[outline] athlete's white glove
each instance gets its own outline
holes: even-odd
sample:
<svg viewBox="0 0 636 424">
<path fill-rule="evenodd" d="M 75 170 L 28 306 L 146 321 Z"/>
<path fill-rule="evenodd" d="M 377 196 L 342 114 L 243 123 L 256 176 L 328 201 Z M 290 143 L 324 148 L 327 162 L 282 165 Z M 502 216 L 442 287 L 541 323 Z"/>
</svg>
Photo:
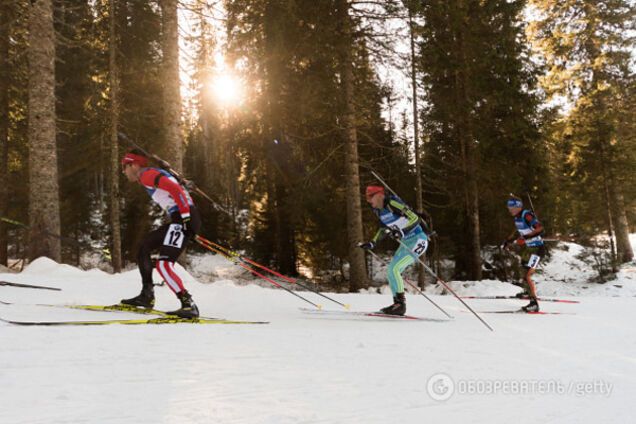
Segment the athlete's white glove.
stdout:
<svg viewBox="0 0 636 424">
<path fill-rule="evenodd" d="M 359 242 L 357 246 L 365 250 L 373 250 L 375 247 L 375 243 L 371 241 L 369 242 Z"/>
</svg>

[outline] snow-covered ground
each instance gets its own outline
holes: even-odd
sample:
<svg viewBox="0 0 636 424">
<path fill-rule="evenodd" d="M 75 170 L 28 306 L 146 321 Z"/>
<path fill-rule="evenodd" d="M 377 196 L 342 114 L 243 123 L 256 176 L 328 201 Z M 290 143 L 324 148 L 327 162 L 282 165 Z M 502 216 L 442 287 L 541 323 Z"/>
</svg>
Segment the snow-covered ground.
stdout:
<svg viewBox="0 0 636 424">
<path fill-rule="evenodd" d="M 542 310 L 564 312 L 560 315 L 482 314 L 495 331 L 490 332 L 452 296 L 437 295 L 437 288 L 430 288 L 430 297 L 455 317 L 449 321 L 422 296 L 408 295 L 408 313 L 436 320 L 416 321 L 306 314 L 298 309 L 309 305 L 281 290 L 234 283 L 238 271 L 218 257 L 192 259 L 196 275 L 207 274 L 211 285 L 189 275 L 185 283 L 205 316 L 271 321 L 269 325 L 192 325 L 68 327 L 20 327 L 0 322 L 0 423 L 275 423 L 554 423 L 632 423 L 636 418 L 632 402 L 636 394 L 636 264 L 624 265 L 616 280 L 598 286 L 572 280 L 566 283 L 555 277 L 573 267 L 584 274 L 571 248 L 554 256 L 539 277 L 539 294 L 581 300 L 579 304 L 541 303 Z M 13 305 L 0 305 L 0 317 L 5 319 L 51 321 L 140 317 L 129 313 L 107 313 L 44 307 L 34 304 L 112 304 L 138 293 L 141 285 L 136 270 L 113 276 L 98 270 L 83 271 L 40 258 L 19 274 L 0 274 L 0 280 L 60 287 L 59 292 L 0 286 L 0 300 Z M 453 287 L 462 294 L 515 294 L 519 288 L 493 280 L 474 283 L 452 282 Z M 391 301 L 387 294 L 331 294 L 357 311 L 376 310 Z M 516 309 L 524 303 L 519 300 L 466 300 L 477 311 Z M 157 308 L 166 310 L 179 306 L 175 297 L 166 286 L 157 288 Z M 338 307 L 309 292 L 300 293 L 334 311 Z"/>
</svg>

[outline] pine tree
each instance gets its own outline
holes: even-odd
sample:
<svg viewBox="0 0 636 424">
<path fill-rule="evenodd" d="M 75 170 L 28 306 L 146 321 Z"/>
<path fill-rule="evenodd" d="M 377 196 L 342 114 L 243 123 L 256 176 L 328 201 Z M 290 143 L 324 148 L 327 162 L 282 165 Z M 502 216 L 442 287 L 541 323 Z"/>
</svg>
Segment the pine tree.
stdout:
<svg viewBox="0 0 636 424">
<path fill-rule="evenodd" d="M 343 99 L 343 127 L 345 134 L 345 156 L 347 212 L 347 227 L 350 270 L 350 291 L 354 292 L 367 284 L 366 265 L 363 251 L 357 247 L 357 243 L 363 240 L 362 216 L 360 192 L 359 162 L 357 132 L 355 119 L 353 63 L 352 52 L 354 45 L 353 33 L 354 29 L 354 24 L 350 16 L 350 5 L 348 0 L 339 0 L 337 4 L 340 41 L 338 48 L 340 56 L 339 61 Z"/>
<path fill-rule="evenodd" d="M 29 167 L 30 173 L 29 186 L 30 254 L 30 258 L 34 259 L 40 256 L 47 256 L 56 261 L 61 261 L 61 251 L 60 240 L 53 235 L 60 235 L 59 193 L 56 144 L 55 99 L 55 34 L 53 24 L 53 11 L 51 0 L 38 0 L 33 2 L 29 10 L 29 143 Z"/>
<path fill-rule="evenodd" d="M 11 8 L 8 2 L 1 2 L 0 5 L 0 218 L 7 216 L 9 208 L 8 207 L 8 153 L 9 108 L 9 45 L 10 41 L 9 37 L 12 18 Z M 0 220 L 0 265 L 8 265 L 8 227 L 6 222 Z"/>
<path fill-rule="evenodd" d="M 421 12 L 423 18 L 420 67 L 423 77 L 427 103 L 423 115 L 423 130 L 429 140 L 425 145 L 424 178 L 432 215 L 439 216 L 436 222 L 447 230 L 447 238 L 440 241 L 455 252 L 458 276 L 471 279 L 481 279 L 481 251 L 482 239 L 495 244 L 509 231 L 510 218 L 505 216 L 505 199 L 510 191 L 541 192 L 546 182 L 539 179 L 542 159 L 537 122 L 538 100 L 533 90 L 536 83 L 536 70 L 528 58 L 527 49 L 524 45 L 524 27 L 521 20 L 525 1 L 508 2 L 467 0 L 456 2 L 432 2 L 424 4 Z"/>
<path fill-rule="evenodd" d="M 142 147 L 162 157 L 172 159 L 167 153 L 170 148 L 165 141 L 165 129 L 163 123 L 163 90 L 161 38 L 161 15 L 155 6 L 148 2 L 132 0 L 117 2 L 117 27 L 119 31 L 121 61 L 120 65 L 121 99 L 120 129 L 139 143 Z M 153 207 L 148 201 L 148 196 L 132 184 L 124 184 L 121 189 L 123 201 L 122 220 L 122 245 L 124 252 L 124 257 L 136 262 L 137 248 L 150 229 L 152 221 L 163 216 L 163 212 Z"/>
<path fill-rule="evenodd" d="M 55 86 L 57 130 L 56 139 L 57 143 L 61 220 L 62 233 L 79 242 L 77 243 L 62 242 L 63 260 L 78 264 L 90 235 L 101 238 L 102 233 L 91 228 L 91 213 L 101 205 L 95 195 L 99 189 L 101 168 L 101 151 L 98 134 L 102 134 L 105 126 L 101 121 L 104 115 L 96 100 L 97 94 L 106 88 L 99 83 L 100 69 L 103 65 L 98 59 L 100 51 L 94 37 L 92 6 L 88 0 L 77 1 L 57 0 L 54 3 L 54 28 L 59 41 L 56 47 Z"/>
<path fill-rule="evenodd" d="M 178 0 L 161 0 L 162 18 L 163 89 L 163 119 L 168 150 L 168 155 L 171 159 L 171 164 L 177 172 L 182 172 L 183 148 L 181 125 L 181 106 L 179 60 Z"/>
<path fill-rule="evenodd" d="M 237 0 L 228 3 L 228 56 L 231 62 L 239 62 L 251 89 L 238 121 L 242 127 L 241 131 L 234 130 L 234 145 L 241 160 L 240 186 L 252 221 L 247 227 L 247 245 L 252 253 L 264 261 L 279 264 L 279 240 L 293 241 L 298 262 L 317 270 L 340 268 L 345 275 L 344 264 L 350 261 L 350 243 L 347 231 L 346 201 L 351 200 L 346 188 L 345 153 L 347 132 L 343 130 L 344 107 L 341 51 L 343 47 L 336 1 L 315 2 L 307 0 L 260 2 Z M 395 152 L 381 115 L 382 94 L 363 38 L 355 37 L 347 48 L 351 50 L 352 88 L 356 94 L 353 121 L 358 136 L 359 154 L 365 163 L 391 165 L 398 163 L 391 157 Z M 360 203 L 360 181 L 354 198 Z M 293 231 L 288 231 L 278 223 L 288 224 Z M 363 240 L 361 234 L 356 237 L 355 243 Z M 353 282 L 363 284 L 366 278 Z M 295 254 L 287 253 L 286 260 Z"/>
<path fill-rule="evenodd" d="M 6 187 L 10 188 L 8 201 L 6 205 L 8 217 L 25 223 L 30 196 L 28 184 L 29 175 L 28 162 L 28 152 L 29 148 L 28 135 L 28 78 L 29 73 L 28 58 L 28 43 L 29 13 L 30 3 L 26 1 L 4 2 L 11 19 L 7 28 L 9 36 L 12 42 L 8 44 L 8 54 L 6 58 L 8 67 L 4 69 L 7 74 L 7 99 L 8 105 L 7 114 L 7 143 L 5 147 L 8 151 L 8 159 Z M 25 258 L 28 254 L 28 233 L 22 229 L 10 225 L 7 232 L 8 255 L 19 258 Z"/>
<path fill-rule="evenodd" d="M 119 93 L 120 88 L 119 74 L 118 51 L 117 11 L 115 0 L 109 0 L 109 69 L 110 91 L 110 166 L 109 180 L 110 192 L 110 224 L 112 237 L 111 262 L 114 272 L 119 273 L 122 267 L 122 260 L 120 222 L 120 200 L 119 185 L 120 167 L 118 141 L 119 112 L 120 108 Z"/>
<path fill-rule="evenodd" d="M 416 188 L 416 210 L 420 213 L 424 211 L 422 177 L 421 168 L 420 133 L 419 128 L 418 89 L 418 78 L 416 48 L 416 37 L 418 37 L 419 26 L 415 20 L 419 10 L 417 1 L 406 0 L 405 3 L 408 15 L 409 40 L 410 48 L 410 76 L 412 92 L 412 102 L 413 142 Z M 418 283 L 421 288 L 425 288 L 426 278 L 426 272 L 423 264 L 418 264 Z M 425 260 L 424 256 L 421 260 Z"/>
<path fill-rule="evenodd" d="M 186 40 L 195 52 L 192 65 L 193 69 L 191 90 L 195 93 L 189 108 L 191 112 L 189 130 L 187 134 L 187 148 L 184 158 L 185 173 L 196 182 L 204 192 L 214 196 L 229 211 L 234 208 L 231 196 L 225 195 L 230 192 L 228 172 L 231 162 L 237 160 L 228 152 L 230 149 L 221 124 L 223 113 L 212 99 L 209 91 L 215 70 L 214 53 L 217 43 L 215 28 L 210 24 L 208 16 L 212 13 L 209 7 L 199 2 L 194 10 L 196 14 L 195 32 Z M 202 225 L 202 232 L 207 237 L 214 240 L 232 239 L 232 224 L 234 220 L 224 212 L 220 211 L 207 201 L 196 204 L 204 219 Z"/>
<path fill-rule="evenodd" d="M 605 226 L 609 236 L 612 254 L 614 254 L 613 240 L 616 235 L 619 263 L 631 260 L 633 253 L 628 238 L 629 230 L 622 185 L 618 182 L 625 179 L 623 168 L 619 164 L 619 158 L 632 156 L 629 144 L 617 138 L 625 103 L 617 101 L 625 92 L 625 81 L 630 79 L 630 51 L 635 45 L 628 32 L 634 28 L 636 11 L 630 2 L 621 0 L 601 1 L 553 1 L 544 0 L 531 2 L 541 14 L 539 20 L 531 28 L 536 45 L 544 53 L 549 71 L 542 82 L 548 94 L 564 96 L 573 106 L 565 118 L 565 135 L 570 146 L 567 157 L 571 170 L 570 175 L 577 179 L 576 184 L 588 187 L 601 186 L 602 191 L 580 191 L 578 197 L 583 203 L 580 211 L 587 215 L 580 219 L 592 234 L 600 226 Z"/>
</svg>

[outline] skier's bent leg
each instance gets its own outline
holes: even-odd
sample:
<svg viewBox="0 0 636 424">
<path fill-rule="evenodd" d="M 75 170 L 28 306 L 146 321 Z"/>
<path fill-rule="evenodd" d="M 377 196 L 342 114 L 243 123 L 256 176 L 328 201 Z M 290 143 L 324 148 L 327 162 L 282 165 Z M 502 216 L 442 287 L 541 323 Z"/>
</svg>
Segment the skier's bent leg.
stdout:
<svg viewBox="0 0 636 424">
<path fill-rule="evenodd" d="M 180 293 L 185 290 L 182 280 L 176 273 L 174 269 L 174 262 L 167 260 L 161 259 L 157 261 L 156 266 L 157 270 L 163 279 L 174 293 L 178 295 Z"/>
<path fill-rule="evenodd" d="M 197 307 L 188 291 L 184 287 L 181 279 L 174 270 L 174 262 L 165 259 L 157 261 L 157 269 L 172 291 L 175 292 L 181 303 L 181 308 L 177 310 L 167 313 L 184 318 L 195 318 L 199 316 L 199 312 Z"/>
<path fill-rule="evenodd" d="M 128 305 L 147 308 L 153 308 L 155 303 L 154 290 L 152 277 L 153 267 L 151 256 L 152 251 L 160 247 L 167 227 L 164 226 L 148 234 L 140 247 L 138 254 L 138 266 L 142 279 L 142 289 L 140 294 L 135 297 L 127 299 L 122 299 L 120 303 Z"/>
<path fill-rule="evenodd" d="M 532 274 L 533 274 L 535 270 L 531 268 L 529 270 L 528 268 L 525 278 L 526 290 L 527 290 L 530 298 L 536 300 L 537 297 L 536 292 L 536 287 L 532 279 Z"/>
<path fill-rule="evenodd" d="M 404 293 L 404 281 L 402 275 L 405 269 L 416 261 L 416 256 L 411 251 L 412 246 L 408 245 L 404 246 L 400 246 L 396 252 L 388 268 L 388 278 L 394 295 L 400 293 Z"/>
<path fill-rule="evenodd" d="M 154 268 L 151 257 L 152 251 L 161 248 L 168 226 L 163 226 L 148 234 L 141 244 L 137 257 L 139 270 L 142 278 L 142 283 L 143 291 L 149 292 L 153 292 L 153 284 L 152 273 Z"/>
<path fill-rule="evenodd" d="M 413 256 L 409 253 L 407 249 L 400 247 L 388 267 L 388 277 L 393 295 L 393 304 L 387 307 L 380 309 L 382 313 L 394 315 L 405 315 L 406 307 L 404 288 L 404 281 L 401 274 L 405 268 L 412 264 L 414 260 Z"/>
</svg>

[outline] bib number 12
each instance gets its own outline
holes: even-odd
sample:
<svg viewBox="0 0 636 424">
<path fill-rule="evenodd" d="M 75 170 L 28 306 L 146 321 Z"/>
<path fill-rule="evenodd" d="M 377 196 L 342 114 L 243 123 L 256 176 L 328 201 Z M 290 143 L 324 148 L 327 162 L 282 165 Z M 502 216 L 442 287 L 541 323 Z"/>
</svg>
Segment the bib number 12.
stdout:
<svg viewBox="0 0 636 424">
<path fill-rule="evenodd" d="M 181 248 L 184 238 L 184 234 L 182 230 L 182 226 L 179 224 L 171 224 L 167 232 L 163 242 L 164 246 L 174 247 L 177 248 Z"/>
</svg>

